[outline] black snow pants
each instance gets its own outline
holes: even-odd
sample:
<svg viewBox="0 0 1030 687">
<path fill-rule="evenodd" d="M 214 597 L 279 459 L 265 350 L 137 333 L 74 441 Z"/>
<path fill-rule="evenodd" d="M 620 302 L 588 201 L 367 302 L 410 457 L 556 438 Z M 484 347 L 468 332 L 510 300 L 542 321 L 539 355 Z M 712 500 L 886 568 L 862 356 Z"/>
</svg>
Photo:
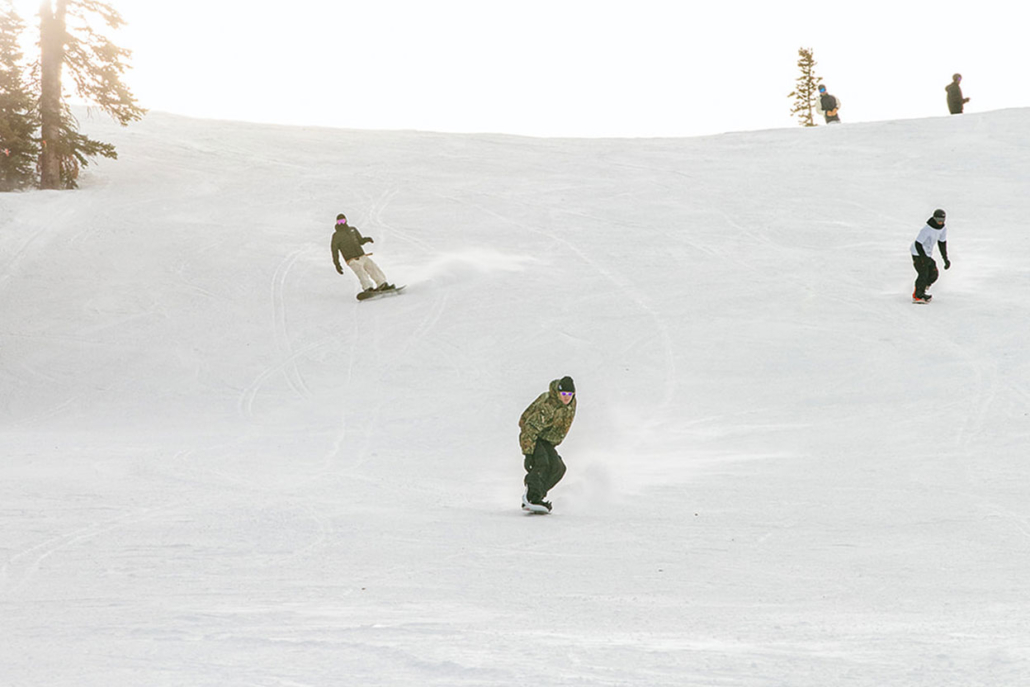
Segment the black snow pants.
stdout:
<svg viewBox="0 0 1030 687">
<path fill-rule="evenodd" d="M 914 297 L 921 298 L 925 295 L 925 291 L 939 278 L 939 272 L 935 260 L 929 256 L 912 255 L 914 267 L 917 273 L 917 278 L 915 282 L 915 286 Z"/>
<path fill-rule="evenodd" d="M 533 454 L 525 456 L 524 466 L 528 474 L 524 480 L 528 488 L 527 498 L 530 502 L 535 503 L 543 499 L 547 494 L 562 478 L 566 471 L 566 466 L 553 445 L 543 440 L 538 440 Z"/>
</svg>

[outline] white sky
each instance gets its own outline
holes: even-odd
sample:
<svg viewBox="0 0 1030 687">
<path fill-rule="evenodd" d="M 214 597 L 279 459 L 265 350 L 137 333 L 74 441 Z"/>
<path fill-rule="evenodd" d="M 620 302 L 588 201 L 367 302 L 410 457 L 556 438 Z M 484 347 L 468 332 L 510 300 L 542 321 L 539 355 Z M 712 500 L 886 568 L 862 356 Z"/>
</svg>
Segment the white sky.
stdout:
<svg viewBox="0 0 1030 687">
<path fill-rule="evenodd" d="M 516 133 L 540 136 L 679 136 L 796 126 L 789 114 L 799 46 L 814 48 L 818 74 L 842 102 L 841 117 L 846 122 L 946 115 L 944 87 L 954 72 L 962 72 L 968 113 L 1030 105 L 1027 84 L 1030 50 L 1018 4 L 1010 1 L 821 3 L 786 1 L 725 2 L 565 0 L 504 2 L 493 0 L 368 0 L 361 2 L 298 0 L 282 3 L 202 0 L 109 0 L 129 24 L 111 38 L 134 52 L 128 81 L 144 107 L 205 118 L 357 128 Z M 38 0 L 14 0 L 22 16 L 34 26 Z"/>
</svg>

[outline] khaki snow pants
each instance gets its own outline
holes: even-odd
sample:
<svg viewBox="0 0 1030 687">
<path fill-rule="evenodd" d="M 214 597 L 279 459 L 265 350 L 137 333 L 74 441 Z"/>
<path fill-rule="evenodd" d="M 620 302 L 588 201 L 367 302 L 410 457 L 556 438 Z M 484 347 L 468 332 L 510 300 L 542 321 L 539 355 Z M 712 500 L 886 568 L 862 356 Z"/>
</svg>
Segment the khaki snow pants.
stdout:
<svg viewBox="0 0 1030 687">
<path fill-rule="evenodd" d="M 385 276 L 369 255 L 364 255 L 346 262 L 348 266 L 358 278 L 363 289 L 369 289 L 381 286 L 386 282 Z"/>
</svg>

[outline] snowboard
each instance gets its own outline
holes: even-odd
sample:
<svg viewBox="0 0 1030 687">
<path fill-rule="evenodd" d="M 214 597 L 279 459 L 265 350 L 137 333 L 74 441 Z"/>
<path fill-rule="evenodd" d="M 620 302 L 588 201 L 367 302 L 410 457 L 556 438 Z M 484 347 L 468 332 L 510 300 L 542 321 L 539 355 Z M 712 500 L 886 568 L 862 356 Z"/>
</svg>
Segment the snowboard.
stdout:
<svg viewBox="0 0 1030 687">
<path fill-rule="evenodd" d="M 357 298 L 359 301 L 372 300 L 382 297 L 392 295 L 398 295 L 402 290 L 406 288 L 406 285 L 402 285 L 394 288 L 383 291 L 377 291 L 367 292 L 363 291 L 357 294 Z"/>
<path fill-rule="evenodd" d="M 528 514 L 548 514 L 551 512 L 544 506 L 535 504 L 527 503 L 522 503 L 522 509 Z"/>
<path fill-rule="evenodd" d="M 551 512 L 546 506 L 530 503 L 527 498 L 527 491 L 524 490 L 521 503 L 521 508 L 529 514 L 547 514 Z"/>
</svg>

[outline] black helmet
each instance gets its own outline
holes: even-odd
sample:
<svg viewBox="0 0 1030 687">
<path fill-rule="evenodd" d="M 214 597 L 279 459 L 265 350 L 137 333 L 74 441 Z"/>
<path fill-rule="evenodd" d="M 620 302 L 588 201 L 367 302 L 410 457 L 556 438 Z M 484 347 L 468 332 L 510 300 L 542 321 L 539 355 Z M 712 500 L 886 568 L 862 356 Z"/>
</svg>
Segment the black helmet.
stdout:
<svg viewBox="0 0 1030 687">
<path fill-rule="evenodd" d="M 943 222 L 946 217 L 946 213 L 943 209 L 937 208 L 933 213 L 933 218 L 939 222 Z"/>
</svg>

